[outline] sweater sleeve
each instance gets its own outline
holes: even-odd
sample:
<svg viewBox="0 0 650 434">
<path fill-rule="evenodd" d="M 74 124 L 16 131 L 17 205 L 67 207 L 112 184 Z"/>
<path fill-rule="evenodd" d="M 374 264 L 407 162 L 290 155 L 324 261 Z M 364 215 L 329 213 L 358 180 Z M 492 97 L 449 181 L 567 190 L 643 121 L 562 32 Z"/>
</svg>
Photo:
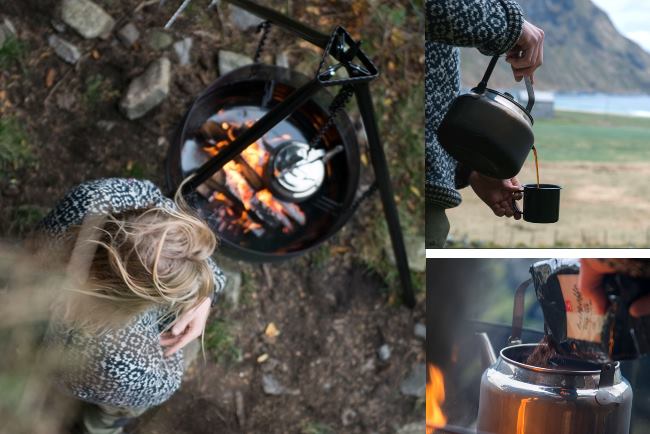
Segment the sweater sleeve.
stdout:
<svg viewBox="0 0 650 434">
<path fill-rule="evenodd" d="M 426 11 L 426 40 L 457 46 L 477 47 L 483 54 L 491 56 L 504 53 L 513 47 L 521 34 L 524 20 L 522 11 L 519 5 L 513 0 L 426 0 L 425 5 Z"/>
</svg>

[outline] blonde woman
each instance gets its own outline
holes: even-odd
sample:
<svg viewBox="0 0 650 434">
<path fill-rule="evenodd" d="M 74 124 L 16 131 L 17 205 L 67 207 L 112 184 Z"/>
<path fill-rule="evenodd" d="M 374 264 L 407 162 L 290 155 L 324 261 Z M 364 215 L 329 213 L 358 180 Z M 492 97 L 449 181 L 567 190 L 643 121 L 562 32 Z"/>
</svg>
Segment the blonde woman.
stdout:
<svg viewBox="0 0 650 434">
<path fill-rule="evenodd" d="M 131 179 L 104 179 L 85 183 L 73 189 L 41 223 L 40 230 L 57 250 L 49 250 L 63 256 L 68 263 L 68 282 L 54 308 L 54 316 L 47 339 L 48 345 L 61 351 L 65 368 L 57 378 L 66 391 L 85 403 L 79 429 L 85 433 L 119 434 L 130 419 L 167 400 L 180 386 L 184 367 L 182 350 L 189 342 L 202 335 L 211 305 L 225 284 L 225 277 L 210 257 L 216 246 L 215 236 L 204 222 L 182 210 L 176 203 L 164 197 L 151 182 Z"/>
</svg>

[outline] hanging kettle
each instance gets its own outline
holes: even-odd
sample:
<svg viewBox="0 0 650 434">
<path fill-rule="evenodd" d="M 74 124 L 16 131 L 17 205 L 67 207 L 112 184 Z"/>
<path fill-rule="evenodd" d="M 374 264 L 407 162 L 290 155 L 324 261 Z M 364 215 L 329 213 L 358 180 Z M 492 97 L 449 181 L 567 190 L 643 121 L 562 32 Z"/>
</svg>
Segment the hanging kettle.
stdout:
<svg viewBox="0 0 650 434">
<path fill-rule="evenodd" d="M 525 108 L 515 100 L 512 95 L 487 88 L 487 83 L 499 57 L 494 55 L 480 83 L 468 93 L 458 96 L 452 103 L 438 130 L 438 137 L 441 144 L 457 161 L 482 174 L 501 179 L 512 178 L 519 173 L 534 143 L 534 137 L 532 129 L 533 121 L 531 111 L 535 101 L 534 92 L 529 77 L 524 78 L 529 100 Z"/>
</svg>

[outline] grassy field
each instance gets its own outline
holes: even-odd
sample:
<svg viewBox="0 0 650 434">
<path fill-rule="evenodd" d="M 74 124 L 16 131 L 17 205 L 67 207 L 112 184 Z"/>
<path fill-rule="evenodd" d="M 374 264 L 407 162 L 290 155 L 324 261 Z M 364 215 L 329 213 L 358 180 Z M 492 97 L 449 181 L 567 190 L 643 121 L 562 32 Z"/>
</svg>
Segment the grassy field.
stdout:
<svg viewBox="0 0 650 434">
<path fill-rule="evenodd" d="M 561 204 L 560 221 L 552 225 L 538 225 L 493 216 L 490 210 L 468 188 L 462 191 L 464 204 L 448 212 L 452 228 L 451 234 L 457 246 L 473 246 L 528 247 L 624 247 L 628 246 L 647 247 L 650 243 L 650 222 L 647 218 L 650 207 L 650 196 L 647 192 L 647 186 L 650 182 L 650 119 L 634 118 L 557 111 L 555 119 L 539 120 L 534 127 L 540 158 L 540 177 L 542 182 L 563 185 Z M 532 154 L 519 175 L 521 183 L 531 182 L 535 179 Z"/>
</svg>

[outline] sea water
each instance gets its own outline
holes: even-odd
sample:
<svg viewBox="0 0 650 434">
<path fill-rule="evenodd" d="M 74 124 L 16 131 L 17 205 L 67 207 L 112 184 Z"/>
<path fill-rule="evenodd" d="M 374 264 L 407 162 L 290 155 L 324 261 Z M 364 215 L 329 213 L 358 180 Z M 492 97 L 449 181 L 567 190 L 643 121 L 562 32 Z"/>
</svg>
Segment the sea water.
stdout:
<svg viewBox="0 0 650 434">
<path fill-rule="evenodd" d="M 560 93 L 555 93 L 555 109 L 560 110 L 586 112 L 650 118 L 650 95 L 619 95 L 598 93 L 592 94 Z"/>
</svg>

